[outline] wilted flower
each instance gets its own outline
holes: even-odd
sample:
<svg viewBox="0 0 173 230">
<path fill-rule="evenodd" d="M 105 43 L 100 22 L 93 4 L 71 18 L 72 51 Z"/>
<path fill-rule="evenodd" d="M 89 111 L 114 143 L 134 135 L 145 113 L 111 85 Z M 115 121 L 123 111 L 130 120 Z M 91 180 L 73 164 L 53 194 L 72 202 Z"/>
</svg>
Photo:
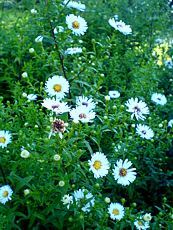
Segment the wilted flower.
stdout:
<svg viewBox="0 0 173 230">
<path fill-rule="evenodd" d="M 80 203 L 84 203 L 85 202 L 86 204 L 82 207 L 82 211 L 87 212 L 89 212 L 92 206 L 93 208 L 95 201 L 95 199 L 91 193 L 86 191 L 85 189 L 80 189 L 75 191 L 74 191 L 73 195 L 76 202 L 76 204 L 80 206 L 82 204 Z M 80 201 L 84 201 L 82 202 Z"/>
<path fill-rule="evenodd" d="M 71 196 L 68 194 L 67 194 L 63 196 L 61 200 L 63 203 L 63 205 L 67 205 L 68 210 L 69 208 L 71 203 L 72 205 L 73 201 L 73 196 Z"/>
</svg>

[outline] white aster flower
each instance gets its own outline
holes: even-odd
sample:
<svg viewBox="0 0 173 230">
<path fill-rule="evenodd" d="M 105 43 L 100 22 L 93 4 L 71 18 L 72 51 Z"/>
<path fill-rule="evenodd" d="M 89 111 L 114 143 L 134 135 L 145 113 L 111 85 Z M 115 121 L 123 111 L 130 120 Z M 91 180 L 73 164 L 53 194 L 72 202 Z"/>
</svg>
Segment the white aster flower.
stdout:
<svg viewBox="0 0 173 230">
<path fill-rule="evenodd" d="M 1 130 L 0 133 L 0 147 L 5 148 L 3 147 L 7 147 L 8 144 L 11 143 L 11 135 L 9 131 L 7 131 Z"/>
<path fill-rule="evenodd" d="M 110 167 L 109 163 L 106 157 L 103 153 L 99 152 L 97 152 L 92 155 L 91 160 L 88 161 L 88 163 L 90 167 L 89 171 L 92 171 L 94 173 L 94 177 L 97 178 L 106 176 L 108 173 L 108 171 Z"/>
<path fill-rule="evenodd" d="M 158 105 L 165 105 L 167 103 L 167 99 L 166 99 L 165 95 L 158 93 L 153 93 L 151 97 L 152 98 L 150 99 Z"/>
<path fill-rule="evenodd" d="M 135 116 L 137 120 L 139 119 L 144 120 L 145 118 L 146 117 L 142 115 L 145 114 L 143 115 L 149 114 L 149 109 L 146 103 L 142 101 L 137 98 L 133 99 L 133 98 L 129 99 L 125 104 L 128 108 L 129 109 L 125 110 L 129 112 L 132 113 L 131 117 L 133 120 L 134 116 Z"/>
<path fill-rule="evenodd" d="M 66 55 L 71 55 L 79 53 L 82 53 L 82 48 L 78 47 L 73 47 L 75 48 L 68 48 L 65 52 Z"/>
<path fill-rule="evenodd" d="M 135 220 L 134 224 L 137 230 L 145 230 L 149 228 L 149 226 L 148 222 L 147 222 L 143 220 L 142 221 L 142 217 L 137 220 Z"/>
<path fill-rule="evenodd" d="M 46 92 L 50 95 L 48 96 L 55 96 L 57 100 L 58 98 L 59 100 L 65 97 L 65 93 L 66 95 L 69 91 L 69 84 L 67 80 L 64 77 L 60 76 L 55 76 L 57 75 L 53 76 L 53 77 L 48 79 L 45 84 L 46 85 L 45 88 Z"/>
<path fill-rule="evenodd" d="M 120 93 L 117 91 L 109 91 L 109 94 L 110 98 L 119 98 L 120 97 Z"/>
<path fill-rule="evenodd" d="M 66 16 L 66 23 L 69 29 L 72 30 L 72 33 L 78 36 L 78 35 L 81 36 L 79 35 L 84 35 L 85 31 L 86 33 L 87 27 L 88 29 L 87 22 L 83 18 L 79 16 L 75 16 L 74 14 L 69 14 L 71 15 Z"/>
<path fill-rule="evenodd" d="M 168 127 L 172 127 L 173 125 L 173 119 L 171 119 L 168 123 Z"/>
<path fill-rule="evenodd" d="M 28 93 L 27 98 L 29 101 L 33 101 L 37 99 L 37 95 L 35 94 L 29 94 Z"/>
<path fill-rule="evenodd" d="M 83 96 L 80 96 L 76 98 L 76 102 L 77 106 L 83 106 L 87 108 L 88 108 L 89 111 L 93 110 L 94 108 L 95 110 L 96 104 L 97 103 L 93 102 L 93 99 Z"/>
<path fill-rule="evenodd" d="M 73 196 L 70 196 L 69 194 L 65 194 L 67 195 L 64 195 L 61 201 L 63 202 L 63 205 L 67 205 L 68 210 L 69 208 L 71 203 L 72 205 L 73 201 Z"/>
<path fill-rule="evenodd" d="M 121 220 L 124 216 L 125 210 L 124 212 L 124 207 L 119 203 L 110 203 L 108 210 L 109 214 L 110 214 L 110 218 L 114 220 L 116 219 L 117 220 Z"/>
<path fill-rule="evenodd" d="M 130 167 L 132 164 L 130 160 L 129 162 L 127 158 L 123 163 L 123 160 L 121 159 L 116 162 L 116 165 L 114 165 L 113 174 L 114 178 L 117 182 L 117 183 L 122 185 L 124 186 L 128 185 L 133 182 L 136 178 L 136 172 L 133 172 L 137 169 L 135 168 L 130 168 Z"/>
<path fill-rule="evenodd" d="M 80 11 L 85 11 L 86 6 L 85 8 L 85 6 L 86 5 L 79 2 L 72 1 L 66 0 L 64 0 L 63 4 L 67 6 L 68 8 L 72 8 L 76 9 Z"/>
<path fill-rule="evenodd" d="M 35 42 L 37 43 L 41 43 L 43 40 L 43 36 L 39 35 L 39 36 L 35 38 Z"/>
<path fill-rule="evenodd" d="M 13 192 L 10 186 L 9 185 L 5 185 L 1 187 L 0 188 L 0 203 L 4 204 L 9 200 L 11 200 L 11 197 Z"/>
<path fill-rule="evenodd" d="M 116 20 L 114 18 L 110 18 L 112 19 L 108 19 L 110 20 L 108 21 L 111 26 L 117 30 L 125 35 L 128 35 L 132 33 L 132 29 L 131 29 L 130 25 L 126 25 L 122 20 L 118 21 L 114 21 Z"/>
<path fill-rule="evenodd" d="M 75 108 L 73 108 L 70 112 L 70 116 L 73 120 L 73 122 L 78 123 L 80 120 L 83 123 L 93 122 L 93 120 L 95 117 L 95 112 L 91 111 L 85 106 L 79 106 Z"/>
<path fill-rule="evenodd" d="M 71 111 L 70 110 L 69 105 L 68 107 L 67 103 L 58 101 L 58 100 L 46 98 L 46 99 L 43 100 L 42 106 L 43 106 L 49 110 L 50 110 L 56 113 L 57 114 L 61 114 L 67 112 Z"/>
<path fill-rule="evenodd" d="M 152 218 L 151 213 L 147 213 L 145 214 L 144 214 L 142 218 L 143 218 L 144 221 L 149 222 L 150 222 Z"/>
<path fill-rule="evenodd" d="M 148 139 L 148 140 L 153 138 L 154 137 L 154 133 L 152 129 L 148 126 L 147 125 L 143 125 L 139 124 L 138 126 L 137 124 L 136 133 L 142 137 L 143 138 Z"/>
<path fill-rule="evenodd" d="M 76 202 L 76 204 L 80 206 L 81 204 L 86 203 L 82 208 L 82 211 L 87 212 L 89 212 L 92 206 L 93 208 L 95 201 L 95 199 L 91 193 L 86 191 L 85 189 L 80 189 L 75 191 L 74 191 L 73 195 Z"/>
</svg>

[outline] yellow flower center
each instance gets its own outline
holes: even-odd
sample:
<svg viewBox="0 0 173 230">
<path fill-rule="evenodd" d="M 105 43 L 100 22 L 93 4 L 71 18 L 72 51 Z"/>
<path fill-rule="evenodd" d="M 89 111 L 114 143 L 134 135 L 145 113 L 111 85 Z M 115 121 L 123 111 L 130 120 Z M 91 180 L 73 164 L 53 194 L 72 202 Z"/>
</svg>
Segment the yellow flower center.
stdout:
<svg viewBox="0 0 173 230">
<path fill-rule="evenodd" d="M 117 215 L 119 215 L 119 210 L 117 209 L 113 209 L 112 214 Z"/>
<path fill-rule="evenodd" d="M 6 141 L 7 140 L 3 137 L 0 137 L 0 143 L 5 143 Z"/>
<path fill-rule="evenodd" d="M 8 191 L 4 191 L 2 195 L 3 195 L 4 198 L 8 196 Z"/>
<path fill-rule="evenodd" d="M 74 21 L 72 24 L 72 27 L 75 29 L 79 29 L 80 24 L 79 23 L 78 21 Z"/>
<path fill-rule="evenodd" d="M 119 172 L 119 175 L 124 177 L 125 176 L 127 175 L 127 170 L 125 168 L 121 168 Z"/>
<path fill-rule="evenodd" d="M 59 84 L 55 84 L 53 87 L 53 88 L 56 92 L 60 92 L 62 88 L 63 87 Z"/>
<path fill-rule="evenodd" d="M 93 167 L 97 170 L 99 170 L 100 169 L 102 165 L 100 161 L 95 161 L 93 165 Z"/>
<path fill-rule="evenodd" d="M 140 226 L 144 226 L 143 225 L 142 221 L 138 221 L 138 225 Z"/>
</svg>

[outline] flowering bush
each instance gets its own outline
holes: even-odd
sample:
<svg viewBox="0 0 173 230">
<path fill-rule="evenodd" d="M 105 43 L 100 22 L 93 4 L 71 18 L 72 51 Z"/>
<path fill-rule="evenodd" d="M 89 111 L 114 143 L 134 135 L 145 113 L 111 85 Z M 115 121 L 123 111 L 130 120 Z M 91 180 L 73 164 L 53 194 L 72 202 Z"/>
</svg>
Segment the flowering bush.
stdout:
<svg viewBox="0 0 173 230">
<path fill-rule="evenodd" d="M 0 225 L 1 229 L 138 229 L 173 229 L 173 207 L 172 188 L 173 138 L 172 81 L 172 34 L 171 9 L 172 3 L 159 0 L 145 1 L 133 0 L 87 1 L 83 2 L 63 0 L 49 1 L 26 1 L 2 3 L 2 17 L 1 26 L 3 30 L 1 39 L 0 116 Z"/>
</svg>

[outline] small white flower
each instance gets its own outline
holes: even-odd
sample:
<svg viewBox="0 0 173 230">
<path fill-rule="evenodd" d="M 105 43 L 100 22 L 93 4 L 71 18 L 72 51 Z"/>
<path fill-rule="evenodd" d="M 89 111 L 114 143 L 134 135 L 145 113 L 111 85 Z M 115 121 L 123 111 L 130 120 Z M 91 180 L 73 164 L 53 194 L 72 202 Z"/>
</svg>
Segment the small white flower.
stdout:
<svg viewBox="0 0 173 230">
<path fill-rule="evenodd" d="M 27 97 L 27 95 L 24 91 L 22 94 L 23 97 Z"/>
<path fill-rule="evenodd" d="M 135 220 L 134 224 L 137 230 L 145 230 L 149 228 L 149 226 L 148 222 L 147 222 L 141 219 L 143 218 L 141 217 L 137 220 Z"/>
<path fill-rule="evenodd" d="M 173 67 L 173 61 L 171 60 L 165 60 L 164 62 L 165 66 L 169 69 L 172 69 Z"/>
<path fill-rule="evenodd" d="M 148 139 L 148 140 L 153 138 L 154 137 L 154 133 L 152 129 L 148 126 L 147 125 L 143 125 L 139 124 L 138 126 L 137 124 L 136 133 L 142 137 L 143 138 Z"/>
<path fill-rule="evenodd" d="M 110 98 L 119 98 L 120 97 L 120 93 L 117 91 L 109 91 L 109 94 Z"/>
<path fill-rule="evenodd" d="M 168 123 L 168 127 L 172 127 L 173 125 L 173 119 L 171 119 Z"/>
<path fill-rule="evenodd" d="M 111 97 L 108 95 L 106 95 L 105 98 L 106 101 L 109 101 Z"/>
<path fill-rule="evenodd" d="M 67 205 L 68 210 L 69 208 L 71 203 L 72 205 L 73 201 L 73 196 L 71 196 L 68 194 L 67 194 L 63 196 L 61 200 L 63 203 L 63 205 Z"/>
<path fill-rule="evenodd" d="M 69 105 L 68 107 L 67 103 L 58 101 L 58 100 L 46 98 L 46 99 L 43 100 L 42 106 L 43 106 L 49 110 L 50 110 L 56 113 L 57 114 L 61 114 L 67 112 L 71 111 L 70 110 Z"/>
<path fill-rule="evenodd" d="M 86 6 L 85 8 L 85 6 L 86 5 L 79 2 L 72 1 L 66 0 L 64 0 L 63 4 L 67 6 L 68 8 L 72 8 L 76 9 L 80 11 L 85 11 Z"/>
<path fill-rule="evenodd" d="M 143 115 L 149 114 L 149 109 L 146 103 L 142 101 L 137 98 L 133 99 L 133 98 L 129 99 L 125 104 L 128 108 L 129 109 L 125 110 L 129 112 L 132 113 L 131 117 L 133 120 L 134 116 L 135 116 L 137 120 L 139 119 L 144 120 L 145 118 L 146 117 L 142 115 L 145 114 Z"/>
<path fill-rule="evenodd" d="M 124 212 L 124 207 L 119 203 L 110 203 L 108 210 L 109 214 L 110 214 L 110 218 L 114 220 L 116 219 L 117 220 L 121 220 L 124 216 L 125 210 Z"/>
<path fill-rule="evenodd" d="M 65 52 L 66 55 L 71 55 L 79 53 L 82 53 L 82 48 L 76 47 L 72 48 L 68 48 Z"/>
<path fill-rule="evenodd" d="M 35 9 L 31 9 L 30 13 L 31 11 L 31 14 L 37 14 L 37 10 Z"/>
<path fill-rule="evenodd" d="M 72 30 L 72 33 L 78 36 L 78 35 L 81 36 L 79 35 L 84 35 L 84 34 L 87 30 L 88 27 L 86 22 L 84 18 L 83 20 L 83 18 L 79 16 L 75 16 L 74 14 L 69 14 L 71 15 L 66 16 L 66 23 L 69 29 Z"/>
<path fill-rule="evenodd" d="M 22 153 L 19 155 L 23 158 L 25 158 L 25 159 L 30 157 L 30 152 L 24 149 L 20 152 Z"/>
<path fill-rule="evenodd" d="M 30 48 L 29 50 L 29 54 L 30 52 L 31 54 L 35 52 L 34 48 Z"/>
<path fill-rule="evenodd" d="M 80 189 L 75 191 L 74 191 L 73 195 L 77 205 L 80 206 L 81 206 L 81 202 L 82 204 L 84 203 L 86 204 L 82 207 L 82 211 L 87 212 L 89 212 L 92 206 L 93 208 L 95 201 L 95 199 L 91 193 L 86 191 L 85 189 Z"/>
<path fill-rule="evenodd" d="M 64 27 L 60 26 L 56 26 L 58 27 L 54 28 L 54 34 L 58 34 L 58 32 L 61 33 L 65 32 L 64 31 Z"/>
<path fill-rule="evenodd" d="M 43 40 L 43 36 L 39 35 L 39 36 L 35 38 L 35 42 L 37 43 L 41 43 Z"/>
<path fill-rule="evenodd" d="M 88 108 L 89 111 L 94 110 L 96 106 L 96 103 L 92 101 L 94 100 L 92 99 L 84 96 L 80 96 L 76 98 L 76 102 L 77 106 L 83 106 L 87 108 Z"/>
<path fill-rule="evenodd" d="M 9 131 L 0 130 L 0 147 L 4 148 L 7 147 L 8 144 L 11 143 L 11 135 Z"/>
<path fill-rule="evenodd" d="M 59 183 L 58 183 L 60 187 L 62 187 L 66 184 L 65 183 L 64 181 L 59 181 Z"/>
<path fill-rule="evenodd" d="M 108 21 L 111 26 L 117 30 L 125 35 L 128 35 L 132 33 L 132 29 L 131 29 L 130 25 L 126 25 L 122 20 L 118 21 L 114 21 L 116 20 L 114 18 L 110 18 L 112 19 L 108 19 L 110 20 Z"/>
<path fill-rule="evenodd" d="M 55 154 L 53 158 L 55 161 L 59 161 L 61 158 L 59 154 Z"/>
<path fill-rule="evenodd" d="M 95 117 L 95 112 L 91 111 L 85 106 L 79 106 L 75 108 L 73 108 L 70 112 L 70 116 L 73 120 L 73 122 L 78 123 L 80 120 L 83 123 L 93 122 L 93 120 Z"/>
<path fill-rule="evenodd" d="M 0 188 L 0 203 L 4 204 L 9 200 L 11 200 L 11 195 L 12 197 L 13 192 L 10 186 L 9 185 L 5 185 L 1 187 Z"/>
<path fill-rule="evenodd" d="M 94 177 L 97 178 L 103 177 L 107 175 L 108 173 L 108 171 L 110 167 L 109 163 L 106 157 L 103 153 L 99 152 L 97 152 L 93 154 L 91 160 L 88 161 L 88 163 L 90 167 L 89 171 L 92 171 L 94 173 Z"/>
<path fill-rule="evenodd" d="M 166 99 L 165 95 L 158 93 L 153 93 L 151 97 L 152 98 L 150 99 L 158 105 L 165 105 L 167 103 L 167 99 Z"/>
<path fill-rule="evenodd" d="M 150 222 L 152 218 L 151 213 L 147 213 L 143 215 L 143 220 L 147 222 Z"/>
<path fill-rule="evenodd" d="M 60 76 L 55 76 L 57 75 L 53 76 L 53 77 L 48 79 L 45 84 L 46 85 L 45 88 L 46 92 L 50 95 L 48 96 L 54 96 L 59 100 L 65 97 L 65 93 L 66 95 L 69 91 L 69 84 L 67 80 L 64 77 Z"/>
<path fill-rule="evenodd" d="M 24 78 L 27 78 L 28 77 L 28 73 L 27 72 L 23 72 L 21 76 Z"/>
<path fill-rule="evenodd" d="M 30 191 L 29 189 L 25 189 L 24 192 L 25 197 L 26 196 L 29 195 Z"/>
<path fill-rule="evenodd" d="M 116 165 L 114 165 L 113 174 L 114 178 L 117 182 L 117 183 L 122 185 L 124 186 L 128 185 L 133 182 L 136 178 L 136 171 L 135 173 L 136 168 L 130 168 L 130 167 L 132 164 L 130 160 L 129 162 L 127 158 L 123 163 L 123 160 L 121 159 L 116 162 Z"/>
<path fill-rule="evenodd" d="M 27 98 L 29 101 L 33 101 L 37 99 L 37 95 L 35 94 L 29 94 L 28 93 Z"/>
</svg>

